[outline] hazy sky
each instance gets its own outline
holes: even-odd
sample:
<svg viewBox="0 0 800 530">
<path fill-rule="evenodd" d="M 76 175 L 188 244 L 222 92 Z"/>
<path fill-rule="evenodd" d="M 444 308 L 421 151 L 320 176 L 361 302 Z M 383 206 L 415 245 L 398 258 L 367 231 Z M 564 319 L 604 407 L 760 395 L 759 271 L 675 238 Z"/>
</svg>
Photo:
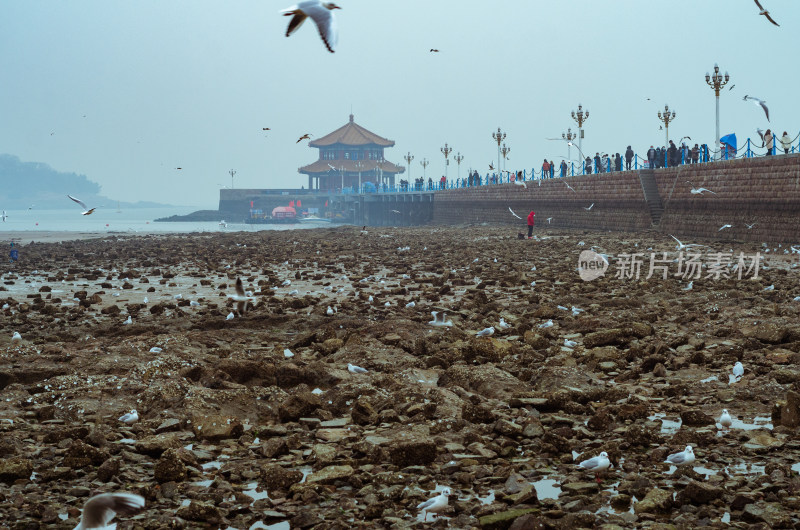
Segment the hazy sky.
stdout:
<svg viewBox="0 0 800 530">
<path fill-rule="evenodd" d="M 296 169 L 317 159 L 317 150 L 295 140 L 307 131 L 319 138 L 346 123 L 352 107 L 356 122 L 397 144 L 386 152 L 387 160 L 404 165 L 403 155 L 412 152 L 411 178 L 421 175 L 420 160 L 429 159 L 428 176 L 440 177 L 446 168 L 440 149 L 446 142 L 463 156 L 461 175 L 471 166 L 485 173 L 498 152 L 490 133 L 502 127 L 510 148 L 508 169 L 539 168 L 544 157 L 558 161 L 568 151 L 565 143 L 545 140 L 577 127 L 569 115 L 580 103 L 590 112 L 582 151 L 623 152 L 628 143 L 641 153 L 652 143 L 665 143 L 656 114 L 667 103 L 678 114 L 669 131 L 672 140 L 688 135 L 693 142 L 713 144 L 715 127 L 714 95 L 703 77 L 717 61 L 732 77 L 721 98 L 721 133 L 736 132 L 741 142 L 758 127 L 798 135 L 800 112 L 794 107 L 800 74 L 790 57 L 797 52 L 800 3 L 795 0 L 762 0 L 781 27 L 770 25 L 752 0 L 578 0 L 560 1 L 520 0 L 341 0 L 336 14 L 340 32 L 336 54 L 327 52 L 310 20 L 292 38 L 283 37 L 289 19 L 277 13 L 291 3 L 272 0 L 69 0 L 2 0 L 0 8 L 0 152 L 46 163 L 61 171 L 80 173 L 101 184 L 105 196 L 124 201 L 149 200 L 208 208 L 217 207 L 219 186 L 232 183 L 227 170 L 236 169 L 235 188 L 298 188 L 308 182 Z M 771 124 L 753 103 L 741 101 L 746 93 L 768 101 Z"/>
</svg>

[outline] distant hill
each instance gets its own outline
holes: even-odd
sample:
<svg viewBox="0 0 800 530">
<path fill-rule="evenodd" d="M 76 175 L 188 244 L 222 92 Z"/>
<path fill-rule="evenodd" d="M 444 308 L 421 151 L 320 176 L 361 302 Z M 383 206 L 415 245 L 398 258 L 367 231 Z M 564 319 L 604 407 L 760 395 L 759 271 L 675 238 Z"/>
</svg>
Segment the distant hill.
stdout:
<svg viewBox="0 0 800 530">
<path fill-rule="evenodd" d="M 56 171 L 47 164 L 36 162 L 23 162 L 16 156 L 0 153 L 0 208 L 9 210 L 24 209 L 34 204 L 41 209 L 58 209 L 71 207 L 71 203 L 66 195 L 72 195 L 79 198 L 88 204 L 97 205 L 104 204 L 109 206 L 117 204 L 116 200 L 100 195 L 100 185 L 90 180 L 84 175 Z M 172 206 L 153 202 L 140 201 L 136 203 L 120 202 L 120 206 L 129 207 L 151 207 Z"/>
</svg>

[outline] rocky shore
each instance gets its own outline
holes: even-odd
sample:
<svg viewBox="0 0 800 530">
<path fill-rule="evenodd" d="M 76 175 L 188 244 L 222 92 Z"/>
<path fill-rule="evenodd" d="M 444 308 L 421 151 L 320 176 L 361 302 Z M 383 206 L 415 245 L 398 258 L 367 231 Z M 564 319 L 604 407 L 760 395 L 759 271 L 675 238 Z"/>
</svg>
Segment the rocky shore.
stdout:
<svg viewBox="0 0 800 530">
<path fill-rule="evenodd" d="M 658 273 L 646 280 L 651 253 L 678 258 L 674 239 L 660 235 L 539 230 L 536 240 L 520 240 L 505 227 L 338 228 L 317 230 L 123 237 L 24 245 L 20 263 L 3 265 L 0 303 L 0 527 L 74 529 L 86 499 L 99 492 L 128 491 L 146 497 L 145 512 L 118 520 L 119 529 L 218 528 L 486 528 L 800 528 L 800 310 L 797 254 L 752 243 L 707 240 L 703 253 L 762 255 L 758 278 L 726 268 L 729 278 L 680 279 L 673 261 L 666 280 Z M 612 261 L 605 277 L 583 282 L 576 269 L 580 252 L 592 248 Z M 615 256 L 644 253 L 641 277 L 615 277 Z M 435 518 L 415 508 L 448 487 L 449 507 Z M 607 451 L 613 467 L 596 477 L 575 464 Z M 239 276 L 256 303 L 241 315 L 230 297 Z M 697 461 L 677 468 L 663 461 L 691 444 Z M 735 418 L 729 429 L 715 422 L 724 408 Z M 141 419 L 129 425 L 116 419 L 134 408 Z M 736 360 L 746 368 L 740 379 L 730 374 Z M 434 310 L 453 325 L 432 325 Z M 348 372 L 348 363 L 366 368 L 367 373 Z M 489 337 L 475 334 L 493 326 Z"/>
</svg>

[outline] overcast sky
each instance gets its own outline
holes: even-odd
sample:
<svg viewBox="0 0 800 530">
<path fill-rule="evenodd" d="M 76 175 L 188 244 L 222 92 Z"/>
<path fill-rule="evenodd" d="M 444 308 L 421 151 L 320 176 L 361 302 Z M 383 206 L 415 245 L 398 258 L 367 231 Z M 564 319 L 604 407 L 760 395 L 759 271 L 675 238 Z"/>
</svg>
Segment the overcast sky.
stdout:
<svg viewBox="0 0 800 530">
<path fill-rule="evenodd" d="M 703 78 L 716 62 L 732 76 L 721 97 L 721 134 L 736 132 L 741 142 L 759 128 L 798 135 L 800 115 L 795 105 L 799 74 L 791 56 L 797 52 L 800 1 L 762 0 L 781 28 L 761 17 L 753 0 L 550 0 L 436 0 L 341 0 L 336 15 L 340 32 L 337 53 L 328 53 L 310 21 L 289 39 L 283 36 L 289 19 L 278 12 L 291 3 L 272 0 L 2 0 L 0 8 L 0 151 L 27 161 L 45 162 L 60 171 L 80 173 L 99 183 L 105 196 L 124 201 L 149 200 L 208 208 L 217 206 L 219 186 L 232 183 L 227 170 L 236 169 L 235 188 L 298 188 L 308 182 L 296 169 L 315 160 L 319 151 L 295 140 L 306 132 L 319 138 L 346 123 L 352 107 L 357 123 L 397 144 L 386 152 L 386 159 L 405 166 L 403 155 L 412 152 L 411 178 L 421 175 L 421 159 L 431 160 L 426 173 L 436 178 L 446 171 L 440 148 L 446 143 L 464 156 L 461 175 L 470 167 L 485 173 L 498 150 L 490 134 L 501 126 L 510 149 L 508 169 L 539 168 L 544 157 L 558 161 L 568 151 L 565 143 L 545 140 L 577 127 L 569 115 L 580 103 L 589 111 L 583 152 L 622 152 L 629 143 L 639 152 L 665 141 L 656 113 L 667 103 L 678 114 L 670 129 L 671 140 L 691 135 L 692 142 L 713 144 L 715 128 L 714 94 Z M 756 105 L 741 100 L 746 93 L 768 101 L 771 124 Z"/>
</svg>

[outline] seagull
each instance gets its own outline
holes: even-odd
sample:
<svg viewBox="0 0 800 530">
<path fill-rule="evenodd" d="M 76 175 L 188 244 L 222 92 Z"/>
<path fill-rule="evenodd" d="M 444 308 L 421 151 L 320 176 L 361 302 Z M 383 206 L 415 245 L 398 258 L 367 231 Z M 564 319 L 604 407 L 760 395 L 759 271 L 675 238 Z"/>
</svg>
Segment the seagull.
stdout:
<svg viewBox="0 0 800 530">
<path fill-rule="evenodd" d="M 405 305 L 406 308 L 414 308 L 416 304 L 415 303 L 413 300 Z"/>
<path fill-rule="evenodd" d="M 737 361 L 734 365 L 732 371 L 733 376 L 734 376 L 738 378 L 742 377 L 744 373 L 744 368 L 741 362 Z"/>
<path fill-rule="evenodd" d="M 262 127 L 262 131 L 267 131 L 272 130 L 268 127 Z"/>
<path fill-rule="evenodd" d="M 548 320 L 548 321 L 538 326 L 540 328 L 548 328 L 553 326 L 554 325 L 552 320 Z"/>
<path fill-rule="evenodd" d="M 698 247 L 702 246 L 703 245 L 693 244 L 684 244 L 673 235 L 670 234 L 670 238 L 671 237 L 679 244 L 677 245 L 676 246 L 676 250 L 681 250 L 685 248 Z"/>
<path fill-rule="evenodd" d="M 721 231 L 726 228 L 730 228 L 734 225 L 728 224 L 726 224 L 721 227 L 720 227 L 718 231 Z"/>
<path fill-rule="evenodd" d="M 223 218 L 218 224 L 218 226 L 222 228 L 226 228 L 227 226 L 227 224 L 225 220 Z"/>
<path fill-rule="evenodd" d="M 358 374 L 367 373 L 368 371 L 367 369 L 348 363 L 347 367 L 349 372 L 351 373 Z"/>
<path fill-rule="evenodd" d="M 11 341 L 13 343 L 20 343 L 22 340 L 20 333 L 15 331 L 12 336 Z"/>
<path fill-rule="evenodd" d="M 682 288 L 682 290 L 689 291 L 687 290 L 692 290 L 693 286 L 693 281 L 690 281 L 687 285 L 686 287 Z"/>
<path fill-rule="evenodd" d="M 434 48 L 430 49 L 430 52 L 437 53 L 439 53 L 439 50 L 437 49 L 432 49 Z"/>
<path fill-rule="evenodd" d="M 495 329 L 492 325 L 491 327 L 486 328 L 476 333 L 476 336 L 481 337 L 494 335 Z"/>
<path fill-rule="evenodd" d="M 690 464 L 694 462 L 695 458 L 692 447 L 689 445 L 687 445 L 684 451 L 672 454 L 671 454 L 666 458 L 665 462 L 678 466 L 686 464 Z"/>
<path fill-rule="evenodd" d="M 325 2 L 318 0 L 306 0 L 295 5 L 280 12 L 285 16 L 293 16 L 286 31 L 287 38 L 296 31 L 303 23 L 307 17 L 311 17 L 317 26 L 320 35 L 327 49 L 333 54 L 338 40 L 338 32 L 334 15 L 332 10 L 341 8 L 333 2 Z"/>
<path fill-rule="evenodd" d="M 701 194 L 704 192 L 708 192 L 713 194 L 717 193 L 703 187 L 699 188 L 691 188 L 690 193 L 694 195 Z"/>
<path fill-rule="evenodd" d="M 594 205 L 594 203 L 593 203 L 588 207 L 583 208 L 588 211 L 592 209 Z"/>
<path fill-rule="evenodd" d="M 723 428 L 729 428 L 732 424 L 732 418 L 728 412 L 727 409 L 723 409 L 721 415 L 718 420 L 718 421 Z"/>
<path fill-rule="evenodd" d="M 126 325 L 131 325 L 132 323 L 132 319 L 130 315 L 129 315 L 127 319 L 121 324 Z"/>
<path fill-rule="evenodd" d="M 163 352 L 163 349 L 159 347 L 155 347 L 154 345 L 149 351 L 149 353 L 159 353 Z"/>
<path fill-rule="evenodd" d="M 759 105 L 764 111 L 767 119 L 769 122 L 769 111 L 765 101 L 755 97 L 745 95 L 743 99 L 745 101 L 752 100 L 754 104 Z"/>
<path fill-rule="evenodd" d="M 491 163 L 489 163 L 489 170 L 492 171 L 494 170 L 493 164 Z"/>
<path fill-rule="evenodd" d="M 2 210 L 2 221 L 5 222 L 8 217 L 8 216 L 5 210 Z"/>
<path fill-rule="evenodd" d="M 448 498 L 450 494 L 449 488 L 444 488 L 439 495 L 420 503 L 416 508 L 424 513 L 423 523 L 426 519 L 428 513 L 432 513 L 437 514 L 447 509 L 448 505 Z"/>
<path fill-rule="evenodd" d="M 574 192 L 576 191 L 566 182 L 564 182 L 567 187 Z"/>
<path fill-rule="evenodd" d="M 138 412 L 133 408 L 131 411 L 118 418 L 118 421 L 128 424 L 132 424 L 139 420 Z"/>
<path fill-rule="evenodd" d="M 291 280 L 285 279 L 282 283 L 283 286 L 286 286 L 291 285 Z"/>
<path fill-rule="evenodd" d="M 553 218 L 551 217 L 547 218 L 546 217 L 546 221 L 549 223 L 547 224 L 550 224 Z"/>
<path fill-rule="evenodd" d="M 326 312 L 326 313 L 328 316 L 332 316 L 334 314 L 334 310 L 330 307 L 332 306 L 328 306 Z"/>
<path fill-rule="evenodd" d="M 745 222 L 745 226 L 746 226 L 748 230 L 752 229 L 757 223 L 758 222 L 755 222 L 751 224 L 746 224 Z"/>
<path fill-rule="evenodd" d="M 734 84 L 729 87 L 729 91 L 733 89 L 735 86 L 735 84 Z"/>
<path fill-rule="evenodd" d="M 70 195 L 68 195 L 69 198 L 80 205 L 84 208 L 84 212 L 82 212 L 82 215 L 89 215 L 93 213 L 96 208 L 93 208 L 89 209 L 84 202 Z"/>
<path fill-rule="evenodd" d="M 133 515 L 143 510 L 145 505 L 145 499 L 139 495 L 127 493 L 107 493 L 94 496 L 86 502 L 82 511 L 81 520 L 74 530 L 102 529 L 111 530 L 116 528 L 116 524 L 111 525 L 107 524 L 118 514 L 125 515 Z"/>
<path fill-rule="evenodd" d="M 515 179 L 514 184 L 522 186 L 527 189 L 527 186 L 525 181 Z"/>
<path fill-rule="evenodd" d="M 764 16 L 774 25 L 779 27 L 780 25 L 770 16 L 769 11 L 765 10 L 762 6 L 758 0 L 754 0 L 759 9 L 759 14 Z"/>
<path fill-rule="evenodd" d="M 235 314 L 232 312 L 231 312 L 226 316 L 226 320 L 231 320 L 235 318 Z"/>
<path fill-rule="evenodd" d="M 523 219 L 515 213 L 509 206 L 508 208 L 509 210 L 513 216 L 519 219 Z"/>
<path fill-rule="evenodd" d="M 148 297 L 145 296 L 142 303 L 147 304 L 149 301 Z"/>
<path fill-rule="evenodd" d="M 564 346 L 569 348 L 573 348 L 579 344 L 575 341 L 569 340 L 570 339 L 565 339 L 564 342 Z"/>
<path fill-rule="evenodd" d="M 762 129 L 758 128 L 757 129 L 757 133 L 760 137 L 762 141 L 762 148 L 765 147 L 765 143 L 764 132 Z"/>
<path fill-rule="evenodd" d="M 311 134 L 309 133 L 307 133 L 303 135 L 295 142 L 298 143 L 304 140 L 310 139 Z"/>
<path fill-rule="evenodd" d="M 511 325 L 506 322 L 503 317 L 501 317 L 499 322 L 498 327 L 499 328 L 502 330 L 507 329 L 511 327 Z"/>
<path fill-rule="evenodd" d="M 247 296 L 244 290 L 242 282 L 240 277 L 237 277 L 235 288 L 236 294 L 227 296 L 237 303 L 237 310 L 242 316 L 246 311 L 248 302 L 254 303 L 255 298 L 251 296 Z"/>
<path fill-rule="evenodd" d="M 437 311 L 432 311 L 431 313 L 434 319 L 433 321 L 428 321 L 429 325 L 447 327 L 452 327 L 453 325 L 452 321 L 448 321 L 446 318 L 446 312 L 441 312 L 441 319 Z"/>
<path fill-rule="evenodd" d="M 606 452 L 604 450 L 600 455 L 583 461 L 578 464 L 579 468 L 591 471 L 593 471 L 599 484 L 600 480 L 597 476 L 599 471 L 603 471 L 609 468 L 611 463 Z"/>
</svg>

